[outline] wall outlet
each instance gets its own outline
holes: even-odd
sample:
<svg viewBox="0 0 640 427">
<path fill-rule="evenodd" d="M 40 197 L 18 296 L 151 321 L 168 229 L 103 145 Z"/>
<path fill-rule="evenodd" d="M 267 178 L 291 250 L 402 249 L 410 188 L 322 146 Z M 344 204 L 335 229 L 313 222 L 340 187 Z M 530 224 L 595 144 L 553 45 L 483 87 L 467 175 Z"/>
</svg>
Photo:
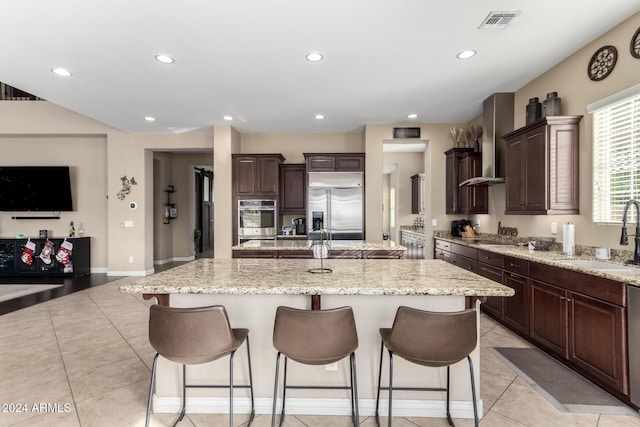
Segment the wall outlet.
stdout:
<svg viewBox="0 0 640 427">
<path fill-rule="evenodd" d="M 338 370 L 338 366 L 337 363 L 334 363 L 326 365 L 325 366 L 326 371 L 336 371 Z"/>
<path fill-rule="evenodd" d="M 134 258 L 133 256 L 129 256 L 128 261 L 130 263 L 134 263 Z"/>
<path fill-rule="evenodd" d="M 480 227 L 480 220 L 476 220 L 475 223 L 475 227 Z"/>
<path fill-rule="evenodd" d="M 435 219 L 432 219 L 432 226 L 437 226 L 437 219 L 433 218 Z"/>
<path fill-rule="evenodd" d="M 556 234 L 558 233 L 557 228 L 557 223 L 553 222 L 555 223 L 551 223 L 551 234 Z"/>
<path fill-rule="evenodd" d="M 124 222 L 124 226 L 125 228 L 129 228 L 133 227 L 133 221 L 131 220 L 125 220 Z"/>
</svg>

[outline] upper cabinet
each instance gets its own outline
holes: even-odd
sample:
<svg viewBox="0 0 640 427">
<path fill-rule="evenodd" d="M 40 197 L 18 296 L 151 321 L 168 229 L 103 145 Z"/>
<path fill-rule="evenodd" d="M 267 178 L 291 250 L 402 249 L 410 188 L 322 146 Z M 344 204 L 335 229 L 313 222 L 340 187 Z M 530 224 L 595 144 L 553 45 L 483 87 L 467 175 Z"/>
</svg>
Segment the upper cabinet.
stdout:
<svg viewBox="0 0 640 427">
<path fill-rule="evenodd" d="M 460 183 L 470 178 L 482 176 L 482 153 L 476 152 L 469 148 L 454 148 L 445 152 L 446 158 L 446 175 L 445 179 L 446 195 L 446 214 L 484 214 L 488 213 L 488 189 L 487 185 L 464 186 L 460 187 Z"/>
<path fill-rule="evenodd" d="M 280 185 L 279 212 L 282 214 L 305 214 L 306 210 L 306 197 L 307 193 L 306 182 L 306 164 L 282 164 L 280 167 Z"/>
<path fill-rule="evenodd" d="M 579 173 L 579 122 L 583 116 L 548 116 L 503 136 L 507 145 L 505 174 L 506 184 L 506 214 L 579 214 L 579 189 L 578 185 Z"/>
<path fill-rule="evenodd" d="M 233 166 L 233 192 L 234 196 L 252 197 L 257 196 L 262 197 L 277 198 L 279 191 L 279 166 L 284 161 L 284 157 L 280 154 L 232 154 Z"/>
<path fill-rule="evenodd" d="M 364 172 L 365 154 L 363 153 L 303 153 L 306 160 L 307 172 Z"/>
<path fill-rule="evenodd" d="M 425 209 L 424 191 L 425 191 L 425 173 L 421 173 L 415 175 L 411 177 L 411 194 L 412 198 L 411 211 L 412 214 L 419 214 L 424 213 Z"/>
</svg>

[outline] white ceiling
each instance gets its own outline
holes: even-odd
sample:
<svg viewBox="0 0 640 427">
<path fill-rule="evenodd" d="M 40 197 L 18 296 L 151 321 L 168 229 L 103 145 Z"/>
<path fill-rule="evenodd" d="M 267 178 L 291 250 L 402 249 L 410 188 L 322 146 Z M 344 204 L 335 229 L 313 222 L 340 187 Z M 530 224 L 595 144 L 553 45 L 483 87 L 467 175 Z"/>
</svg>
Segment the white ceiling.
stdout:
<svg viewBox="0 0 640 427">
<path fill-rule="evenodd" d="M 419 123 L 465 122 L 479 114 L 482 100 L 493 92 L 516 90 L 640 9 L 640 0 L 366 0 L 226 0 L 31 0 L 2 2 L 0 81 L 107 124 L 129 132 L 184 132 L 229 123 L 242 133 L 345 132 L 359 131 L 364 124 L 411 123 L 406 114 L 417 113 Z M 521 11 L 506 29 L 481 30 L 477 28 L 491 11 Z M 460 62 L 454 56 L 463 49 L 477 49 L 478 56 Z M 308 63 L 303 56 L 309 51 L 322 52 L 325 58 L 321 63 Z M 177 59 L 173 65 L 159 64 L 153 58 L 161 52 Z M 55 67 L 66 67 L 74 76 L 62 79 L 49 71 Z M 155 116 L 156 122 L 145 122 L 144 116 Z M 224 122 L 223 115 L 233 115 L 234 121 Z M 319 112 L 327 117 L 321 121 L 313 119 Z M 554 88 L 562 97 L 562 87 Z"/>
</svg>

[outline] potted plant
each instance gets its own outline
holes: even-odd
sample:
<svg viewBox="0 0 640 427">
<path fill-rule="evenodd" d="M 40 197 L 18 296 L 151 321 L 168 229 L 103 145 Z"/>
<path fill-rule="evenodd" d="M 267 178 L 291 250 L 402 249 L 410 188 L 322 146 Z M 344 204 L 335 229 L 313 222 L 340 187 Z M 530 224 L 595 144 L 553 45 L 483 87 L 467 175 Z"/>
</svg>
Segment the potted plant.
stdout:
<svg viewBox="0 0 640 427">
<path fill-rule="evenodd" d="M 197 252 L 198 248 L 202 233 L 201 232 L 199 229 L 194 229 L 193 233 L 193 237 L 195 249 L 196 253 Z"/>
</svg>

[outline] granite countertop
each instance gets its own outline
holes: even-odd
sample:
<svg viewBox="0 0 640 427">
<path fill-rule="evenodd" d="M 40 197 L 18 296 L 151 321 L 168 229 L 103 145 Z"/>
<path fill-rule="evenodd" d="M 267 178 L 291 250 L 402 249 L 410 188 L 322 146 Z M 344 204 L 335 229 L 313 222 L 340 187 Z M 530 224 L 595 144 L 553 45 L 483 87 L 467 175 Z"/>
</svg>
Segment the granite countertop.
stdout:
<svg viewBox="0 0 640 427">
<path fill-rule="evenodd" d="M 269 295 L 411 295 L 512 296 L 515 292 L 510 288 L 440 260 L 390 260 L 384 259 L 368 260 L 332 259 L 324 260 L 324 267 L 332 269 L 333 273 L 321 274 L 310 273 L 307 269 L 320 267 L 320 260 L 292 259 L 199 259 L 178 267 L 158 273 L 120 287 L 120 292 L 128 294 L 206 294 Z"/>
<path fill-rule="evenodd" d="M 232 247 L 233 250 L 310 250 L 312 241 L 310 240 L 301 240 L 286 239 L 282 240 L 252 240 Z M 389 240 L 372 243 L 360 240 L 329 240 L 330 249 L 335 250 L 402 250 L 406 252 L 407 248 Z"/>
<path fill-rule="evenodd" d="M 615 281 L 627 283 L 636 286 L 640 286 L 640 267 L 626 264 L 618 261 L 597 259 L 593 256 L 589 255 L 581 256 L 569 256 L 558 251 L 529 251 L 526 246 L 519 246 L 514 243 L 501 242 L 488 239 L 467 239 L 450 236 L 435 236 L 435 238 L 450 241 L 459 244 L 530 261 L 562 268 L 601 277 Z M 594 262 L 600 264 L 606 265 L 606 267 L 597 267 L 587 265 Z M 584 265 L 576 265 L 568 263 L 572 261 L 584 262 Z"/>
</svg>

